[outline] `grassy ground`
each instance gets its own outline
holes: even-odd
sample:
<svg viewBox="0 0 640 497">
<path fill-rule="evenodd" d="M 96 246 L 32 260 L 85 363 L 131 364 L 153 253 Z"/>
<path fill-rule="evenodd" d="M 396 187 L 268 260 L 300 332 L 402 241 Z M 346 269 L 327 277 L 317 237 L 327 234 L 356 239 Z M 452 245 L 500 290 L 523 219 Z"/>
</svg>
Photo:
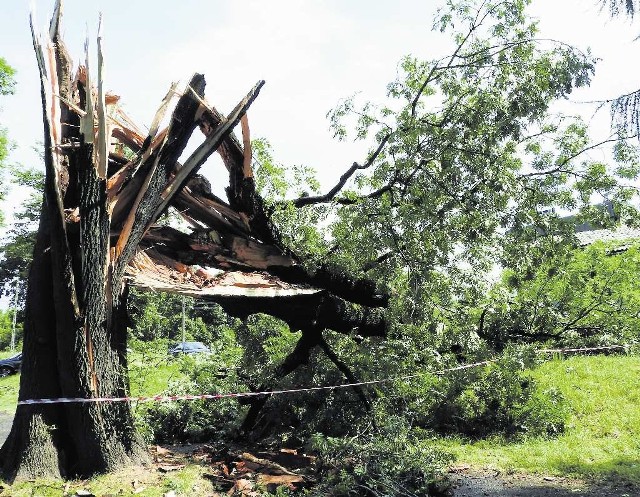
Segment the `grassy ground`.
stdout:
<svg viewBox="0 0 640 497">
<path fill-rule="evenodd" d="M 136 396 L 149 396 L 158 394 L 163 392 L 170 386 L 172 381 L 185 376 L 180 370 L 180 361 L 169 358 L 164 347 L 147 346 L 130 352 L 129 357 L 131 395 Z M 0 412 L 14 413 L 16 408 L 19 384 L 19 375 L 13 375 L 0 379 Z M 11 352 L 0 351 L 0 359 L 15 355 Z"/>
<path fill-rule="evenodd" d="M 460 440 L 448 440 L 443 445 L 457 455 L 458 462 L 483 467 L 490 467 L 508 471 L 520 471 L 594 478 L 606 478 L 619 479 L 640 484 L 640 373 L 640 358 L 633 356 L 592 356 L 549 361 L 531 373 L 542 388 L 558 388 L 569 403 L 571 414 L 564 434 L 555 439 L 537 439 L 525 440 L 515 443 L 505 443 L 501 440 L 489 440 L 472 443 Z"/>
<path fill-rule="evenodd" d="M 82 495 L 82 491 L 89 492 L 83 495 L 110 496 L 112 495 L 125 496 L 152 497 L 163 497 L 173 491 L 175 496 L 214 496 L 212 483 L 203 476 L 206 472 L 206 467 L 195 464 L 189 464 L 186 468 L 168 473 L 164 473 L 144 468 L 129 468 L 111 474 L 99 476 L 87 481 L 56 481 L 46 480 L 25 482 L 16 484 L 7 489 L 10 493 L 0 493 L 1 496 L 24 497 L 53 497 Z"/>
<path fill-rule="evenodd" d="M 525 472 L 599 479 L 603 478 L 640 484 L 640 373 L 640 356 L 591 356 L 549 361 L 530 373 L 543 389 L 556 388 L 563 394 L 571 410 L 564 434 L 556 438 L 542 439 L 524 439 L 517 442 L 506 442 L 500 439 L 471 442 L 459 439 L 449 439 L 439 442 L 445 450 L 453 452 L 458 458 L 457 464 L 467 464 L 473 467 L 499 469 L 506 472 Z M 72 490 L 87 489 L 99 495 L 105 494 L 155 496 L 173 490 L 179 495 L 201 495 L 211 491 L 211 484 L 203 477 L 204 467 L 191 464 L 185 468 L 165 474 L 152 470 L 132 469 L 120 474 L 102 476 L 87 482 L 71 482 Z M 169 360 L 163 350 L 132 351 L 130 364 L 132 394 L 137 395 L 149 395 L 159 393 L 170 387 L 172 381 L 181 378 L 180 361 Z M 61 495 L 66 483 L 32 482 L 23 486 L 18 484 L 10 488 L 10 495 L 34 495 L 32 490 L 37 487 L 37 495 Z M 15 408 L 19 376 L 0 379 L 0 410 L 10 411 Z"/>
<path fill-rule="evenodd" d="M 2 412 L 13 415 L 17 405 L 17 400 L 19 385 L 19 374 L 6 377 L 0 379 L 0 412 Z"/>
<path fill-rule="evenodd" d="M 8 377 L 0 378 L 0 412 L 7 413 L 13 415 L 16 409 L 19 384 L 19 375 L 12 375 Z M 20 351 L 0 351 L 0 359 L 4 359 L 13 356 Z"/>
</svg>

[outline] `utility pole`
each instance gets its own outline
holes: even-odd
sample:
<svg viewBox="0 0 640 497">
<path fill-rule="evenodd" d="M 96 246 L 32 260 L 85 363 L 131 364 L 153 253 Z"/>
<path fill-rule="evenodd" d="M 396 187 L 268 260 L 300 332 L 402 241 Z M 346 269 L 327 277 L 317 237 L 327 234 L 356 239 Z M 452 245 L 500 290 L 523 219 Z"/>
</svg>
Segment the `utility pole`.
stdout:
<svg viewBox="0 0 640 497">
<path fill-rule="evenodd" d="M 182 342 L 183 344 L 186 340 L 185 323 L 185 298 L 183 294 L 182 299 Z"/>
</svg>

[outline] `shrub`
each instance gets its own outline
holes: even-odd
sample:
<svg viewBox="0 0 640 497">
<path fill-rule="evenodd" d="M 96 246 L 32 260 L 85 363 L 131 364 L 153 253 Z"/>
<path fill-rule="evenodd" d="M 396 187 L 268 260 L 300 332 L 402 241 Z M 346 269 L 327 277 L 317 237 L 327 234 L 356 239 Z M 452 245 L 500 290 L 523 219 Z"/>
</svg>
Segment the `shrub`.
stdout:
<svg viewBox="0 0 640 497">
<path fill-rule="evenodd" d="M 226 438 L 235 431 L 242 417 L 243 409 L 238 403 L 236 398 L 196 401 L 183 401 L 148 404 L 137 410 L 139 426 L 148 438 L 158 443 L 214 441 Z M 226 327 L 220 337 L 212 346 L 211 355 L 181 356 L 169 360 L 177 364 L 180 374 L 172 377 L 163 393 L 176 395 L 187 394 L 211 394 L 241 391 L 245 388 L 239 380 L 237 368 L 242 350 L 236 345 L 234 332 Z"/>
<path fill-rule="evenodd" d="M 439 432 L 460 434 L 476 438 L 497 434 L 508 436 L 526 435 L 533 436 L 542 436 L 558 434 L 564 430 L 565 420 L 568 414 L 561 394 L 555 390 L 541 391 L 534 380 L 524 373 L 524 368 L 533 364 L 533 349 L 513 348 L 507 349 L 497 361 L 484 367 L 445 379 L 439 387 L 439 393 L 442 397 L 433 411 L 429 416 L 425 425 Z"/>
<path fill-rule="evenodd" d="M 317 434 L 311 437 L 311 449 L 318 454 L 319 470 L 322 474 L 321 484 L 314 489 L 314 495 L 347 496 L 376 496 L 439 495 L 448 489 L 448 483 L 444 475 L 444 467 L 451 461 L 452 457 L 437 450 L 417 438 L 403 418 L 385 416 L 383 424 L 376 429 L 350 437 L 335 438 Z"/>
</svg>

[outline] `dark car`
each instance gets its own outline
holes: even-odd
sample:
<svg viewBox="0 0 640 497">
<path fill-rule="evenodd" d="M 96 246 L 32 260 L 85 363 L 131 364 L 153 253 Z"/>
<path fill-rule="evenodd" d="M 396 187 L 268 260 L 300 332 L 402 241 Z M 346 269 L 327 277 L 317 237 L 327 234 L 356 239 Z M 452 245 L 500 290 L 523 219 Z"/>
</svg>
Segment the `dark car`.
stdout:
<svg viewBox="0 0 640 497">
<path fill-rule="evenodd" d="M 4 377 L 19 372 L 21 368 L 22 358 L 22 353 L 20 353 L 6 359 L 0 360 L 0 377 Z"/>
<path fill-rule="evenodd" d="M 210 349 L 204 344 L 200 342 L 181 342 L 170 347 L 168 351 L 170 355 L 187 354 L 196 354 L 200 353 L 209 354 L 211 353 Z"/>
</svg>

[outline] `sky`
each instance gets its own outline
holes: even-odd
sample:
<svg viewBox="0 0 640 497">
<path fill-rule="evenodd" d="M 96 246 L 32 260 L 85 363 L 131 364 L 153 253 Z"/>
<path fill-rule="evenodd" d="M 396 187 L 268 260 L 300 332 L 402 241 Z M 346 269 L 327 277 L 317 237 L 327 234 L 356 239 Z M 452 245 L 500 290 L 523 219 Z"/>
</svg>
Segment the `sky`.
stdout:
<svg viewBox="0 0 640 497">
<path fill-rule="evenodd" d="M 399 59 L 409 54 L 429 60 L 447 55 L 451 43 L 441 35 L 430 32 L 434 15 L 445 0 L 304 0 L 182 0 L 178 2 L 129 0 L 64 0 L 63 31 L 68 48 L 76 61 L 80 60 L 86 32 L 95 48 L 98 13 L 103 12 L 107 88 L 121 96 L 124 107 L 140 125 L 149 124 L 171 81 L 188 81 L 193 72 L 202 72 L 207 80 L 207 99 L 226 114 L 260 78 L 267 82 L 249 113 L 252 138 L 263 137 L 271 143 L 276 159 L 286 165 L 303 164 L 316 169 L 324 191 L 331 187 L 351 162 L 364 160 L 368 144 L 336 141 L 332 136 L 326 114 L 344 98 L 357 94 L 360 99 L 383 103 L 387 84 L 397 76 Z M 533 0 L 530 11 L 540 21 L 541 36 L 562 40 L 583 49 L 589 48 L 601 59 L 591 88 L 573 93 L 571 102 L 563 104 L 563 111 L 591 116 L 594 107 L 579 102 L 610 98 L 640 87 L 640 70 L 634 62 L 640 46 L 634 39 L 640 34 L 640 22 L 633 25 L 624 19 L 611 19 L 597 7 L 597 0 Z M 42 137 L 39 83 L 28 21 L 29 2 L 23 0 L 3 0 L 0 21 L 0 55 L 17 70 L 16 94 L 0 99 L 0 126 L 7 128 L 16 147 L 10 160 L 26 166 L 39 163 L 31 147 Z M 46 30 L 54 0 L 36 1 L 37 29 Z M 203 169 L 214 184 L 228 181 L 218 160 Z M 605 110 L 592 122 L 596 139 L 608 135 L 608 114 Z M 19 196 L 11 195 L 2 209 L 9 214 Z"/>
</svg>

